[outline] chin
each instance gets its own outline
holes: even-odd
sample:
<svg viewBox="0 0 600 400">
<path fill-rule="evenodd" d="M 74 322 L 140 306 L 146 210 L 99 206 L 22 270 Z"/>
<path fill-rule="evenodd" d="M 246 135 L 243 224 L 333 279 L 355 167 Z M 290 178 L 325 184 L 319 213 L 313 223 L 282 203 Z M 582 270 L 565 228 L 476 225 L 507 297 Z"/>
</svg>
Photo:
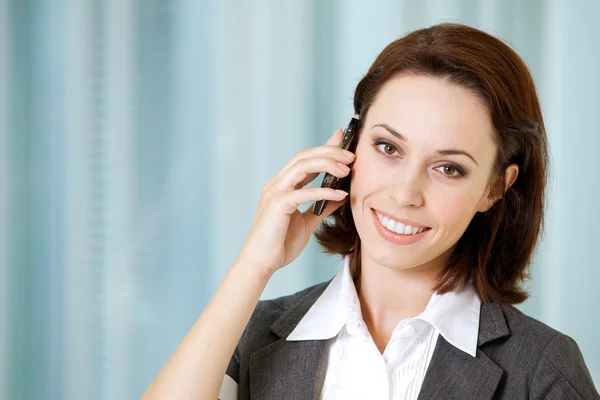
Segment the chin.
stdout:
<svg viewBox="0 0 600 400">
<path fill-rule="evenodd" d="M 365 250 L 364 245 L 362 250 L 366 256 L 372 259 L 375 263 L 392 269 L 401 270 L 409 269 L 424 262 L 416 257 L 407 256 L 406 251 L 401 248 L 391 248 L 385 245 L 374 246 L 367 247 L 371 250 Z M 410 252 L 414 252 L 414 250 Z"/>
</svg>

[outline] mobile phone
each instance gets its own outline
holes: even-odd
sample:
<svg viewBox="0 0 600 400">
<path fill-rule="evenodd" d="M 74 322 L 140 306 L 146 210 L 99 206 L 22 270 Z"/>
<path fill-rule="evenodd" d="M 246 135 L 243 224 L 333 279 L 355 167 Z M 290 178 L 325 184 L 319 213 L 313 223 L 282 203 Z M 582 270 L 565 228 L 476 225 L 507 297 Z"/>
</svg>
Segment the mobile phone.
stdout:
<svg viewBox="0 0 600 400">
<path fill-rule="evenodd" d="M 355 139 L 360 128 L 360 120 L 353 117 L 345 131 L 339 146 L 341 149 L 349 150 Z M 337 189 L 341 186 L 345 179 L 350 177 L 350 174 L 343 178 L 338 178 L 326 172 L 321 185 L 321 189 L 325 187 L 330 188 Z M 328 200 L 320 200 L 315 202 L 313 209 L 313 213 L 320 216 L 327 205 Z"/>
</svg>

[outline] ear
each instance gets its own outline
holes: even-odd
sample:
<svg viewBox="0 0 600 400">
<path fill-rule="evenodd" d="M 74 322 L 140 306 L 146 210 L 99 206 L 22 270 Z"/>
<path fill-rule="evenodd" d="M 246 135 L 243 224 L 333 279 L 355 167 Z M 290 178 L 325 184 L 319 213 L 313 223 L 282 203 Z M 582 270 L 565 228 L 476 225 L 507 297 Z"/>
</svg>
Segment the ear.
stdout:
<svg viewBox="0 0 600 400">
<path fill-rule="evenodd" d="M 496 178 L 494 183 L 491 186 L 486 198 L 482 200 L 477 210 L 479 212 L 483 213 L 489 210 L 494 204 L 498 200 L 502 198 L 507 189 L 511 187 L 515 182 L 519 172 L 519 167 L 515 164 L 510 164 L 506 169 L 504 175 L 504 188 L 502 180 Z"/>
</svg>

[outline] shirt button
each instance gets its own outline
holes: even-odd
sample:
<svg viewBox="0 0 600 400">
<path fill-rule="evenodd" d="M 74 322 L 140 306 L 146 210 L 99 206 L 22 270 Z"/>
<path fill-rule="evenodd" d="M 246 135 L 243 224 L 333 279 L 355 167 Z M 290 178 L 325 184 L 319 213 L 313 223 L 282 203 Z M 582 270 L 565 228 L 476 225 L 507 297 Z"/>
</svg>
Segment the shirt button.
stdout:
<svg viewBox="0 0 600 400">
<path fill-rule="evenodd" d="M 356 335 L 361 327 L 361 323 L 357 321 L 354 321 L 347 323 L 346 328 L 347 328 L 347 332 L 351 335 Z"/>
</svg>

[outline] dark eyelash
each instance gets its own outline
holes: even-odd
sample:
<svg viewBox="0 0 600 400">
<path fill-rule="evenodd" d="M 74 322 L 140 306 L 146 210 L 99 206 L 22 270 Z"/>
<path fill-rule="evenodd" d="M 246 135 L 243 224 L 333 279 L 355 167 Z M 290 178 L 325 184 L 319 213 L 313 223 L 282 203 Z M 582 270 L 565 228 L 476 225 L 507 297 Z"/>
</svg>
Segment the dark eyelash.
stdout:
<svg viewBox="0 0 600 400">
<path fill-rule="evenodd" d="M 374 147 L 376 147 L 382 144 L 388 145 L 391 146 L 397 151 L 397 150 L 396 146 L 392 143 L 388 141 L 384 140 L 376 140 L 374 143 Z M 381 154 L 385 157 L 387 158 L 391 158 L 392 156 L 384 152 L 378 152 Z"/>
<path fill-rule="evenodd" d="M 444 174 L 449 178 L 456 179 L 460 177 L 464 177 L 467 173 L 461 167 L 455 164 L 448 163 L 441 165 L 437 167 L 451 167 L 455 169 L 459 173 L 459 177 Z M 380 140 L 375 140 L 374 145 L 376 147 L 382 144 L 389 145 L 397 151 L 399 151 L 393 143 L 386 140 Z M 379 154 L 387 158 L 392 158 L 394 157 L 384 152 L 382 152 L 377 150 Z"/>
</svg>

